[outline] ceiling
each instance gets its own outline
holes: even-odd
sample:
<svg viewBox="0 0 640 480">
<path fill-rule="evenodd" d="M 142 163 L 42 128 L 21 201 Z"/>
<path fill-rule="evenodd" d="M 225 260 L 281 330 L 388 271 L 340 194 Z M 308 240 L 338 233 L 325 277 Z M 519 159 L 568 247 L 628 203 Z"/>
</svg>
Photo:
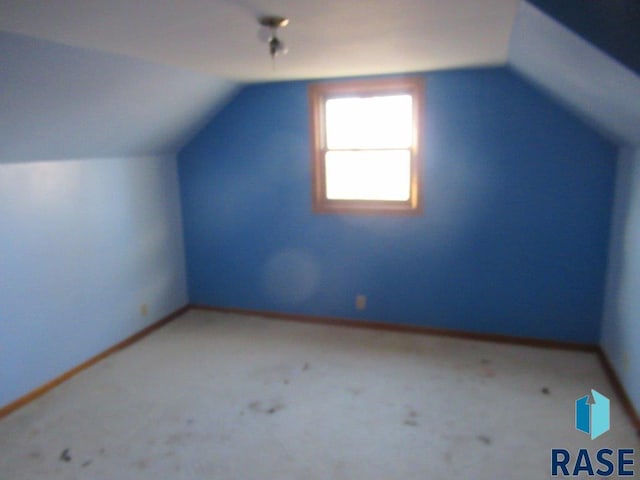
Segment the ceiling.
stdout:
<svg viewBox="0 0 640 480">
<path fill-rule="evenodd" d="M 539 0 L 528 0 L 528 2 L 587 40 L 636 73 L 640 75 L 640 1 L 636 0 Z"/>
<path fill-rule="evenodd" d="M 568 6 L 557 11 L 556 0 L 343 0 L 331 3 L 305 0 L 0 0 L 0 163 L 61 159 L 174 153 L 247 82 L 318 78 L 501 65 L 506 65 L 547 92 L 616 143 L 640 146 L 640 74 L 634 69 L 638 42 L 628 42 L 640 33 L 640 15 L 632 15 L 638 0 L 561 0 Z M 255 18 L 265 13 L 289 15 L 291 23 L 280 35 L 291 51 L 272 68 L 265 39 Z M 582 9 L 585 1 L 601 6 Z"/>
<path fill-rule="evenodd" d="M 586 121 L 617 143 L 640 146 L 640 75 L 628 67 L 529 3 L 523 1 L 515 22 L 510 46 L 509 63 L 512 68 L 549 93 Z M 625 34 L 626 30 L 620 29 L 617 35 Z"/>
<path fill-rule="evenodd" d="M 341 0 L 332 2 L 303 0 L 0 0 L 0 30 L 34 37 L 68 45 L 118 54 L 243 82 L 283 79 L 314 78 L 429 70 L 502 64 L 506 63 L 512 26 L 520 0 Z M 274 70 L 268 57 L 264 34 L 256 20 L 261 14 L 278 14 L 290 17 L 291 24 L 281 31 L 280 37 L 291 49 L 286 57 L 278 58 Z"/>
<path fill-rule="evenodd" d="M 42 160 L 135 156 L 175 152 L 233 95 L 238 87 L 234 82 L 194 72 L 123 56 L 63 45 L 26 36 L 0 32 L 0 163 Z"/>
</svg>

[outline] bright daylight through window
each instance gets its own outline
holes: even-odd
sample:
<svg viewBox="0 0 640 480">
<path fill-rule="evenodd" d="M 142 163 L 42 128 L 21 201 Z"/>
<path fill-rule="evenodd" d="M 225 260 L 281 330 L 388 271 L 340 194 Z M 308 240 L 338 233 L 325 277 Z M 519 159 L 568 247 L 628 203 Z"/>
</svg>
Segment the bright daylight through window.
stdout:
<svg viewBox="0 0 640 480">
<path fill-rule="evenodd" d="M 399 78 L 353 82 L 340 82 L 316 84 L 310 87 L 310 106 L 311 110 L 314 159 L 313 166 L 313 205 L 316 212 L 370 213 L 419 213 L 421 209 L 419 135 L 421 128 L 421 115 L 424 110 L 423 100 L 424 84 L 420 78 Z"/>
</svg>

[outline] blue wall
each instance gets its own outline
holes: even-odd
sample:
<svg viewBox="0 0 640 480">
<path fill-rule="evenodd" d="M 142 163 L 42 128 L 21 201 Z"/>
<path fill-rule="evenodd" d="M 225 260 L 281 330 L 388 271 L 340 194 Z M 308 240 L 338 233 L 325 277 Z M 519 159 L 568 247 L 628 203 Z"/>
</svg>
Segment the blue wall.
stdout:
<svg viewBox="0 0 640 480">
<path fill-rule="evenodd" d="M 145 157 L 18 163 L 0 163 L 0 406 L 5 405 L 186 304 L 187 300 L 176 162 L 175 157 Z M 148 315 L 142 316 L 140 304 L 148 304 Z"/>
<path fill-rule="evenodd" d="M 247 86 L 179 155 L 179 164 L 190 301 L 197 304 L 354 318 L 581 342 L 597 343 L 602 309 L 608 234 L 615 170 L 616 148 L 552 101 L 505 68 L 426 73 L 425 213 L 417 218 L 312 214 L 307 89 L 305 81 Z M 367 309 L 361 312 L 354 309 L 354 296 L 360 292 L 368 296 Z"/>
<path fill-rule="evenodd" d="M 602 329 L 602 345 L 636 408 L 640 413 L 640 321 L 640 232 L 640 147 L 633 150 L 626 150 L 622 152 L 619 163 L 610 249 L 610 254 L 605 313 Z"/>
</svg>

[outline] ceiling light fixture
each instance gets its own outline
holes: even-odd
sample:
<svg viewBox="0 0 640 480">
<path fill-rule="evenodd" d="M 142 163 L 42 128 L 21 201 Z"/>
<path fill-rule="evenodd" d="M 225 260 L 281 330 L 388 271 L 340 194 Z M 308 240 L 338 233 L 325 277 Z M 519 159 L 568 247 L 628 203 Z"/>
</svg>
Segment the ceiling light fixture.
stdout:
<svg viewBox="0 0 640 480">
<path fill-rule="evenodd" d="M 261 25 L 270 29 L 270 34 L 268 39 L 269 53 L 274 63 L 275 61 L 275 57 L 282 54 L 283 55 L 287 53 L 288 49 L 284 43 L 277 37 L 277 29 L 287 26 L 289 23 L 289 19 L 281 16 L 266 16 L 266 15 L 259 18 L 258 20 Z"/>
</svg>

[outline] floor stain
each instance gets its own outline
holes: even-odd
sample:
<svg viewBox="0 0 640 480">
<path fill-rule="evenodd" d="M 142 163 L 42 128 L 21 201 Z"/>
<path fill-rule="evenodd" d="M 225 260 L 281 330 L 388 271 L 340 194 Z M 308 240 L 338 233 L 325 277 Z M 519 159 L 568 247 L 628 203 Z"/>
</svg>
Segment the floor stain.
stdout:
<svg viewBox="0 0 640 480">
<path fill-rule="evenodd" d="M 260 413 L 271 415 L 285 408 L 283 404 L 279 402 L 271 402 L 267 405 L 263 405 L 260 401 L 254 401 L 249 404 L 249 409 L 255 412 Z"/>
<path fill-rule="evenodd" d="M 30 451 L 28 455 L 29 458 L 34 460 L 39 459 L 42 457 L 42 453 L 39 451 Z"/>
<path fill-rule="evenodd" d="M 483 365 L 489 365 L 491 362 L 491 360 L 484 358 L 482 358 L 480 363 Z"/>
<path fill-rule="evenodd" d="M 452 462 L 452 456 L 451 452 L 448 451 L 444 453 L 444 459 L 447 464 L 451 464 Z"/>
<path fill-rule="evenodd" d="M 286 386 L 287 385 L 289 384 L 289 379 L 284 379 L 283 382 Z"/>
<path fill-rule="evenodd" d="M 358 387 L 350 387 L 352 388 L 348 388 L 348 390 L 352 395 L 356 396 L 360 395 L 363 391 L 363 389 Z"/>
<path fill-rule="evenodd" d="M 417 412 L 412 408 L 407 406 L 408 410 L 407 417 L 404 421 L 404 425 L 411 426 L 415 427 L 419 425 L 417 418 L 419 416 Z"/>
<path fill-rule="evenodd" d="M 549 395 L 550 393 L 550 391 L 548 387 L 544 387 L 541 389 L 541 393 L 545 395 Z"/>
<path fill-rule="evenodd" d="M 67 463 L 71 461 L 70 449 L 68 447 L 61 452 L 59 459 L 61 461 L 67 462 Z"/>
<path fill-rule="evenodd" d="M 190 418 L 186 420 L 187 425 L 193 425 L 195 422 L 196 421 L 192 418 Z"/>
<path fill-rule="evenodd" d="M 182 440 L 182 435 L 177 433 L 172 433 L 165 441 L 165 445 L 172 445 L 180 443 Z"/>
<path fill-rule="evenodd" d="M 139 470 L 146 470 L 148 467 L 148 460 L 146 459 L 141 459 L 133 463 L 133 466 L 137 468 Z"/>
<path fill-rule="evenodd" d="M 186 432 L 188 433 L 174 433 L 169 436 L 164 443 L 166 444 L 164 445 L 175 445 L 183 443 L 187 440 L 192 437 L 192 433 L 190 432 Z"/>
<path fill-rule="evenodd" d="M 477 438 L 477 440 L 486 445 L 491 445 L 492 441 L 493 440 L 489 437 L 485 435 L 479 435 L 475 438 Z"/>
<path fill-rule="evenodd" d="M 88 460 L 84 462 L 83 462 L 81 466 L 83 467 L 81 468 L 85 468 L 91 465 L 92 461 L 93 460 Z"/>
<path fill-rule="evenodd" d="M 305 362 L 304 366 L 302 367 L 302 371 L 308 371 L 310 369 L 310 365 L 309 362 Z"/>
<path fill-rule="evenodd" d="M 332 467 L 333 473 L 335 478 L 337 476 L 342 477 L 347 469 L 347 465 L 345 461 L 343 460 L 338 460 Z"/>
<path fill-rule="evenodd" d="M 484 376 L 488 378 L 492 378 L 496 376 L 496 372 L 491 368 L 485 367 L 483 370 L 483 372 Z"/>
</svg>

